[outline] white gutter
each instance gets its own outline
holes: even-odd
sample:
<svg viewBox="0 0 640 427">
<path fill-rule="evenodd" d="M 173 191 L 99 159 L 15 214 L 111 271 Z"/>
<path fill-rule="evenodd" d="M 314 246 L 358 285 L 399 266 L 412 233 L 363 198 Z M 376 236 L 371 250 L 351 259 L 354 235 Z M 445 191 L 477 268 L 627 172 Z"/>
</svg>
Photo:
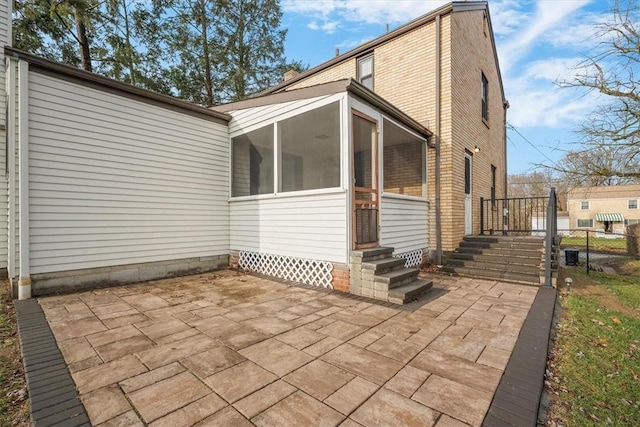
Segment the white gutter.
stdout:
<svg viewBox="0 0 640 427">
<path fill-rule="evenodd" d="M 19 231 L 19 251 L 20 277 L 18 283 L 18 299 L 22 300 L 31 298 L 30 258 L 29 249 L 29 130 L 29 107 L 28 96 L 29 86 L 28 82 L 29 76 L 29 64 L 25 61 L 19 60 L 18 65 L 19 93 L 19 110 L 18 114 L 19 130 L 19 160 L 18 164 L 19 184 L 19 212 L 20 216 Z"/>
</svg>

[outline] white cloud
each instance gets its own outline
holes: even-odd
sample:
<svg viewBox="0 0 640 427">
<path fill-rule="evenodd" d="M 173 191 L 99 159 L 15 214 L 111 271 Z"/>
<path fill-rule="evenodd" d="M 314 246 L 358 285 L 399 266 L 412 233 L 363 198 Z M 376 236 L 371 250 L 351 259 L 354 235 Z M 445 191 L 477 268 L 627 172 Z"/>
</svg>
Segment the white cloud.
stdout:
<svg viewBox="0 0 640 427">
<path fill-rule="evenodd" d="M 515 0 L 505 0 L 500 2 L 491 2 L 489 5 L 493 31 L 497 37 L 509 35 L 520 29 L 523 23 L 529 19 L 529 15 L 522 10 L 523 3 Z"/>
<path fill-rule="evenodd" d="M 558 57 L 534 61 L 528 63 L 523 77 L 529 81 L 536 80 L 545 80 L 550 83 L 554 83 L 558 81 L 562 81 L 571 80 L 575 75 L 576 67 L 584 58 L 572 56 L 573 57 Z"/>
<path fill-rule="evenodd" d="M 330 34 L 335 32 L 340 26 L 340 22 L 336 21 L 326 21 L 321 24 L 314 20 L 308 23 L 307 27 L 312 30 L 318 30 L 323 31 Z"/>
<path fill-rule="evenodd" d="M 554 29 L 561 28 L 567 31 L 567 21 L 569 17 L 589 2 L 588 0 L 557 1 L 551 2 L 552 1 L 538 0 L 535 12 L 528 20 L 524 21 L 518 31 L 515 31 L 515 37 L 509 39 L 502 43 L 499 50 L 500 62 L 504 71 L 507 72 L 515 62 L 526 56 L 537 42 L 543 41 L 546 34 Z"/>
<path fill-rule="evenodd" d="M 295 13 L 310 18 L 312 22 L 320 20 L 343 21 L 350 23 L 365 24 L 394 25 L 403 24 L 447 3 L 447 0 L 284 0 L 281 5 L 286 13 Z"/>
</svg>

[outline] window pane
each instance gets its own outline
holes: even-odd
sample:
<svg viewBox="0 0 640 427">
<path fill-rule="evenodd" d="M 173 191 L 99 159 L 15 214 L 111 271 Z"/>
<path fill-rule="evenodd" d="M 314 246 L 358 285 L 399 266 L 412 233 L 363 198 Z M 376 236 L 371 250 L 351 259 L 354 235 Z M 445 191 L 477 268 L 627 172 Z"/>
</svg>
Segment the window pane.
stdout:
<svg viewBox="0 0 640 427">
<path fill-rule="evenodd" d="M 368 76 L 368 77 L 361 78 L 360 83 L 366 87 L 371 90 L 373 90 L 373 78 L 372 76 Z"/>
<path fill-rule="evenodd" d="M 389 193 L 408 195 L 419 197 L 423 197 L 423 172 L 425 168 L 423 161 L 423 140 L 405 131 L 388 120 L 384 120 L 383 135 L 383 182 L 384 192 Z"/>
<path fill-rule="evenodd" d="M 232 184 L 232 196 L 236 197 L 270 193 L 274 193 L 273 174 L 273 126 L 271 125 L 236 137 L 232 139 L 232 167 L 233 171 Z"/>
<path fill-rule="evenodd" d="M 367 57 L 359 60 L 359 76 L 364 77 L 373 74 L 373 58 L 371 57 Z"/>
<path fill-rule="evenodd" d="M 373 56 L 369 56 L 362 58 L 358 59 L 357 68 L 357 77 L 359 82 L 369 89 L 373 90 Z"/>
<path fill-rule="evenodd" d="M 281 154 L 280 163 L 280 191 L 284 192 L 324 188 L 339 187 L 340 183 L 340 127 L 339 102 L 333 103 L 279 122 L 278 127 Z"/>
<path fill-rule="evenodd" d="M 578 219 L 577 222 L 577 227 L 582 228 L 589 228 L 593 227 L 593 220 L 591 219 Z"/>
<path fill-rule="evenodd" d="M 581 209 L 584 210 L 589 210 L 589 201 L 582 201 L 581 204 Z"/>
<path fill-rule="evenodd" d="M 638 200 L 632 199 L 633 200 L 628 200 L 628 209 L 638 209 Z"/>
</svg>

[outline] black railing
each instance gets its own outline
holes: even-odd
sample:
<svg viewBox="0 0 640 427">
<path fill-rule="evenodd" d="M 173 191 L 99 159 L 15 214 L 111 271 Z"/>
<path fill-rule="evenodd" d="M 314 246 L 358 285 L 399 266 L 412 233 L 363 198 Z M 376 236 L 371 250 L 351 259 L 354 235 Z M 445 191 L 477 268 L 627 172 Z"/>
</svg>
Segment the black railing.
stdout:
<svg viewBox="0 0 640 427">
<path fill-rule="evenodd" d="M 552 286 L 552 264 L 555 260 L 557 264 L 557 252 L 558 248 L 557 229 L 557 200 L 555 190 L 556 189 L 552 187 L 550 191 L 550 195 L 548 199 L 546 215 L 545 252 L 545 286 Z"/>
<path fill-rule="evenodd" d="M 550 197 L 531 197 L 529 198 L 516 198 L 490 199 L 480 198 L 480 234 L 506 234 L 530 233 L 536 230 L 545 230 L 546 226 L 545 218 L 547 218 L 547 208 L 549 204 Z"/>
</svg>

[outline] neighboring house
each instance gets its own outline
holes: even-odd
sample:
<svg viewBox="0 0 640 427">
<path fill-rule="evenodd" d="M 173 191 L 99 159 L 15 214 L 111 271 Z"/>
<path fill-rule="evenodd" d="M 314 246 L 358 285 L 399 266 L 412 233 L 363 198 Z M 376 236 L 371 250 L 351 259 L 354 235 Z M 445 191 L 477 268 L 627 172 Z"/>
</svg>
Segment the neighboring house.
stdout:
<svg viewBox="0 0 640 427">
<path fill-rule="evenodd" d="M 465 235 L 479 232 L 479 198 L 506 198 L 506 136 L 505 132 L 507 101 L 504 94 L 487 2 L 452 2 L 401 27 L 294 77 L 289 78 L 279 85 L 268 90 L 263 94 L 272 94 L 345 78 L 354 78 L 434 132 L 433 145 L 439 148 L 428 150 L 427 183 L 427 198 L 430 204 L 429 249 L 437 250 L 439 233 L 443 251 L 453 251 Z M 382 197 L 388 192 L 383 188 Z"/>
<path fill-rule="evenodd" d="M 464 234 L 478 231 L 478 198 L 503 197 L 505 190 L 505 105 L 486 2 L 454 2 L 334 60 L 355 67 L 361 53 L 374 58 L 370 73 L 360 58 L 360 75 L 327 76 L 323 65 L 253 99 L 208 109 L 6 48 L 7 129 L 5 172 L 8 251 L 5 255 L 10 277 L 23 297 L 53 292 L 100 284 L 137 281 L 223 267 L 236 262 L 250 269 L 291 280 L 349 291 L 354 249 L 389 246 L 411 267 L 420 264 L 426 251 L 453 250 Z"/>
<path fill-rule="evenodd" d="M 570 228 L 580 230 L 593 230 L 603 233 L 616 233 L 625 234 L 627 226 L 640 223 L 640 184 L 630 185 L 587 187 L 576 188 L 568 192 L 568 210 L 570 217 Z"/>
<path fill-rule="evenodd" d="M 565 211 L 558 211 L 557 214 L 557 231 L 558 235 L 566 236 L 570 235 L 570 222 L 569 213 Z M 533 236 L 542 236 L 546 235 L 546 216 L 535 216 L 531 218 L 531 228 Z"/>
</svg>

